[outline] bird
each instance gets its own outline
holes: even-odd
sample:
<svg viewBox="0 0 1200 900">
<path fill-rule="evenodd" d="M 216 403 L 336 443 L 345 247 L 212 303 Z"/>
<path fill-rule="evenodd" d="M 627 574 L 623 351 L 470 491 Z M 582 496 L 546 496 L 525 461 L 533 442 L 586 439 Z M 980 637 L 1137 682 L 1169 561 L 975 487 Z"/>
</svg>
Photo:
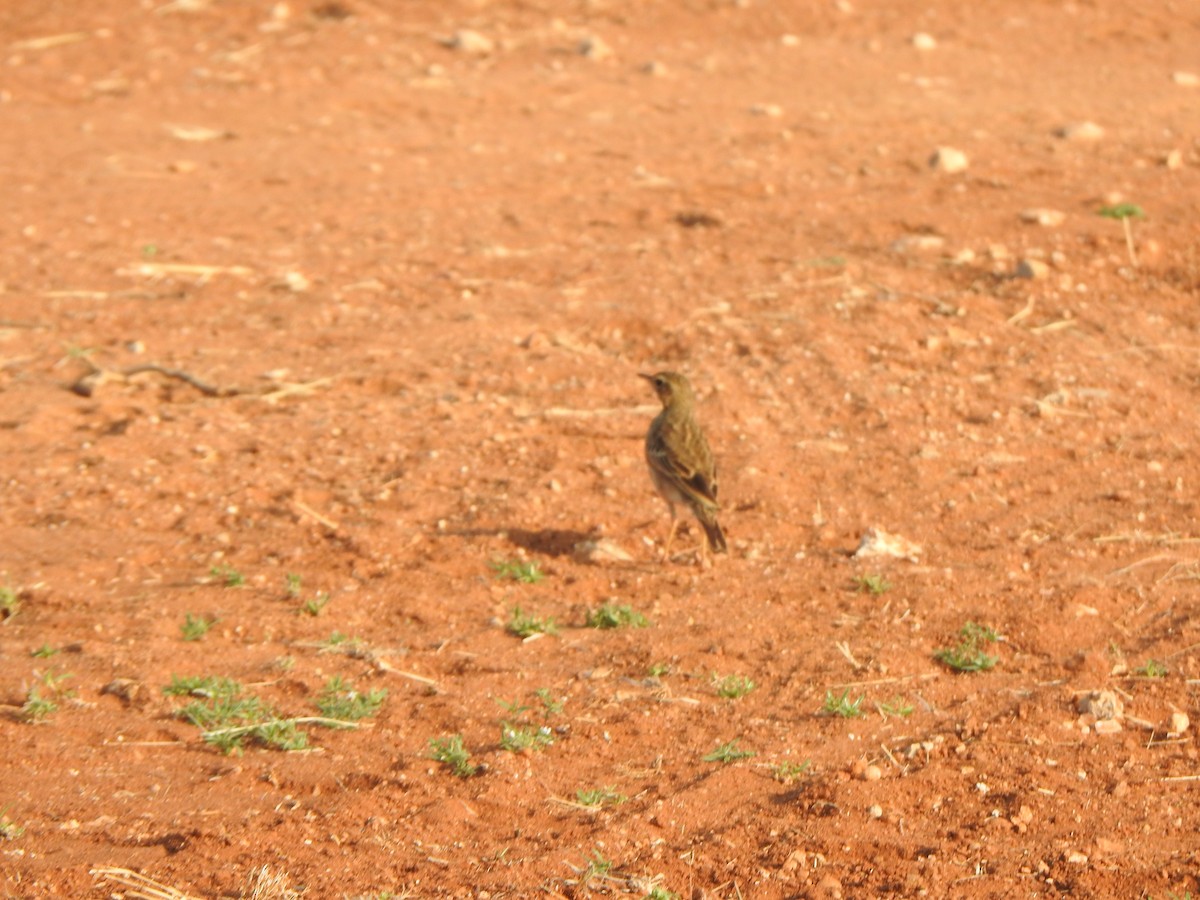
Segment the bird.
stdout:
<svg viewBox="0 0 1200 900">
<path fill-rule="evenodd" d="M 639 377 L 650 381 L 663 408 L 651 423 L 645 439 L 645 454 L 653 485 L 669 506 L 672 521 L 664 552 L 668 555 L 677 529 L 676 504 L 682 504 L 689 508 L 704 530 L 705 539 L 700 549 L 700 560 L 706 563 L 709 550 L 719 553 L 727 552 L 726 538 L 717 518 L 720 508 L 717 498 L 718 485 L 713 454 L 695 415 L 695 396 L 690 383 L 684 375 L 671 371 L 661 371 L 653 374 L 639 373 Z"/>
</svg>

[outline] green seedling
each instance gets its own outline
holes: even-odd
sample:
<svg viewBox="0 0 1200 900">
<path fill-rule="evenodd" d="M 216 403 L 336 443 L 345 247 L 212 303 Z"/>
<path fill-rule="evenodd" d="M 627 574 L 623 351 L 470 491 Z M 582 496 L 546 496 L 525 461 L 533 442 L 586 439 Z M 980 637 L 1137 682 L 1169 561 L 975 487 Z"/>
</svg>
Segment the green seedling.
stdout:
<svg viewBox="0 0 1200 900">
<path fill-rule="evenodd" d="M 593 850 L 586 867 L 581 874 L 581 882 L 586 888 L 591 880 L 598 878 L 607 878 L 614 867 L 614 863 L 603 856 L 598 848 Z"/>
<path fill-rule="evenodd" d="M 561 714 L 565 705 L 565 701 L 554 699 L 551 692 L 548 688 L 540 688 L 535 691 L 535 694 L 542 703 L 542 709 L 543 717 L 547 719 L 555 715 Z"/>
<path fill-rule="evenodd" d="M 526 712 L 531 708 L 517 700 L 507 701 L 500 698 L 496 698 L 496 702 L 511 718 L 518 719 Z"/>
<path fill-rule="evenodd" d="M 995 631 L 989 627 L 968 621 L 959 632 L 959 641 L 956 646 L 940 650 L 934 654 L 934 658 L 956 671 L 963 672 L 976 672 L 990 670 L 999 662 L 999 658 L 985 652 L 982 646 L 999 641 L 999 637 Z"/>
<path fill-rule="evenodd" d="M 286 587 L 286 594 L 288 598 L 295 599 L 299 598 L 301 591 L 302 579 L 300 575 L 295 573 L 286 573 L 285 577 Z"/>
<path fill-rule="evenodd" d="M 898 695 L 890 701 L 876 704 L 878 710 L 885 718 L 891 716 L 902 717 L 907 717 L 913 713 L 914 708 L 902 695 Z"/>
<path fill-rule="evenodd" d="M 464 778 L 472 776 L 478 771 L 478 767 L 470 762 L 470 755 L 463 745 L 463 738 L 461 734 L 456 734 L 451 736 L 429 740 L 429 757 L 435 761 L 448 766 L 456 777 Z"/>
<path fill-rule="evenodd" d="M 835 696 L 831 690 L 826 692 L 821 710 L 822 714 L 846 718 L 856 718 L 864 715 L 861 705 L 864 698 L 861 696 L 851 699 L 849 688 L 839 696 Z"/>
<path fill-rule="evenodd" d="M 702 757 L 703 761 L 710 762 L 718 762 L 724 764 L 738 760 L 755 756 L 755 751 L 741 749 L 737 747 L 738 739 L 734 739 L 722 745 Z"/>
<path fill-rule="evenodd" d="M 771 767 L 771 773 L 773 778 L 783 784 L 790 784 L 798 780 L 806 774 L 811 766 L 811 759 L 800 762 L 785 761 Z"/>
<path fill-rule="evenodd" d="M 6 621 L 14 616 L 19 612 L 21 605 L 20 596 L 17 590 L 10 586 L 4 586 L 0 588 L 0 622 Z"/>
<path fill-rule="evenodd" d="M 1165 677 L 1169 671 L 1167 666 L 1161 661 L 1154 659 L 1148 659 L 1144 665 L 1134 670 L 1134 674 L 1143 677 L 1156 679 Z"/>
<path fill-rule="evenodd" d="M 318 616 L 330 601 L 329 593 L 321 592 L 314 597 L 303 602 L 299 610 L 300 613 L 315 617 Z"/>
<path fill-rule="evenodd" d="M 579 804 L 591 808 L 597 808 L 620 805 L 627 801 L 627 796 L 618 792 L 612 787 L 607 786 L 602 788 L 580 789 L 576 791 L 576 799 Z"/>
<path fill-rule="evenodd" d="M 536 727 L 506 721 L 501 723 L 501 736 L 500 745 L 502 749 L 515 753 L 526 751 L 539 751 L 554 743 L 554 734 L 547 726 Z"/>
<path fill-rule="evenodd" d="M 388 693 L 386 689 L 378 689 L 363 693 L 356 690 L 348 683 L 337 675 L 328 680 L 316 704 L 322 716 L 338 722 L 356 722 L 361 719 L 374 717 L 377 713 Z"/>
<path fill-rule="evenodd" d="M 551 635 L 557 634 L 557 626 L 553 618 L 540 618 L 524 613 L 518 605 L 512 611 L 509 622 L 506 627 L 509 632 L 521 638 L 526 638 L 534 634 L 541 633 Z"/>
<path fill-rule="evenodd" d="M 643 900 L 678 900 L 678 894 L 675 893 L 660 885 L 657 885 L 652 887 L 648 893 L 644 895 Z"/>
<path fill-rule="evenodd" d="M 229 566 L 220 565 L 214 566 L 210 569 L 210 576 L 224 581 L 225 586 L 231 588 L 240 587 L 245 584 L 245 578 L 240 572 Z"/>
<path fill-rule="evenodd" d="M 545 576 L 536 561 L 506 560 L 508 561 L 495 561 L 490 564 L 498 579 L 506 579 L 525 584 L 533 584 L 541 581 Z"/>
<path fill-rule="evenodd" d="M 1098 212 L 1102 217 L 1121 220 L 1130 261 L 1135 268 L 1139 265 L 1135 250 L 1130 222 L 1132 218 L 1143 219 L 1147 218 L 1142 208 L 1136 204 L 1128 203 L 1119 203 L 1102 207 Z"/>
<path fill-rule="evenodd" d="M 597 609 L 589 612 L 586 619 L 586 626 L 590 628 L 603 629 L 614 629 L 624 627 L 643 628 L 649 624 L 647 618 L 642 614 L 634 610 L 628 605 L 618 605 L 611 603 L 606 603 Z"/>
<path fill-rule="evenodd" d="M 672 666 L 666 662 L 655 662 L 648 668 L 648 673 L 651 677 L 658 678 L 664 677 L 672 672 Z"/>
<path fill-rule="evenodd" d="M 182 640 L 189 641 L 198 641 L 204 638 L 213 625 L 219 620 L 215 619 L 207 619 L 202 616 L 196 617 L 189 613 L 185 616 L 185 621 L 181 627 Z"/>
<path fill-rule="evenodd" d="M 879 596 L 891 589 L 892 584 L 881 574 L 855 576 L 853 580 L 859 591 L 860 592 L 867 592 L 874 596 Z"/>
<path fill-rule="evenodd" d="M 711 681 L 719 697 L 729 699 L 737 699 L 747 695 L 755 689 L 757 685 L 749 677 L 738 675 L 730 675 L 722 677 L 713 672 Z"/>
<path fill-rule="evenodd" d="M 193 697 L 192 701 L 176 711 L 176 715 L 201 729 L 203 740 L 228 754 L 241 752 L 247 740 L 253 740 L 267 747 L 285 750 L 303 749 L 307 744 L 307 735 L 296 726 L 302 720 L 281 718 L 257 697 L 244 694 L 242 685 L 232 679 L 212 676 L 185 678 L 175 676 L 163 692 L 169 695 Z"/>
<path fill-rule="evenodd" d="M 0 812 L 0 839 L 7 840 L 17 840 L 25 833 L 25 829 L 11 819 L 8 815 L 8 807 L 4 807 Z"/>
<path fill-rule="evenodd" d="M 47 643 L 45 643 L 31 652 L 31 656 L 35 658 L 49 658 L 61 652 Z"/>
<path fill-rule="evenodd" d="M 360 638 L 348 636 L 336 630 L 324 641 L 318 643 L 319 653 L 353 651 L 361 647 L 364 643 Z"/>
<path fill-rule="evenodd" d="M 26 700 L 19 712 L 21 718 L 28 723 L 43 722 L 59 709 L 59 701 L 75 696 L 75 691 L 67 689 L 64 684 L 66 680 L 72 677 L 70 673 L 47 671 L 40 676 L 40 684 L 31 686 L 28 691 Z"/>
</svg>

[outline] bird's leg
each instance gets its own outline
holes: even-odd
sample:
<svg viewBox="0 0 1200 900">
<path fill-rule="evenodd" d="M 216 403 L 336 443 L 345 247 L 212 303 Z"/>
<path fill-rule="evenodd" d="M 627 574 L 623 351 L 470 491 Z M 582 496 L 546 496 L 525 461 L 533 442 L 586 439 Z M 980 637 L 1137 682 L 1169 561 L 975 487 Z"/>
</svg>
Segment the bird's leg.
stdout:
<svg viewBox="0 0 1200 900">
<path fill-rule="evenodd" d="M 664 548 L 664 558 L 670 559 L 670 549 L 675 537 L 679 521 L 676 516 L 674 504 L 669 504 L 671 515 L 671 525 L 667 539 Z"/>
</svg>

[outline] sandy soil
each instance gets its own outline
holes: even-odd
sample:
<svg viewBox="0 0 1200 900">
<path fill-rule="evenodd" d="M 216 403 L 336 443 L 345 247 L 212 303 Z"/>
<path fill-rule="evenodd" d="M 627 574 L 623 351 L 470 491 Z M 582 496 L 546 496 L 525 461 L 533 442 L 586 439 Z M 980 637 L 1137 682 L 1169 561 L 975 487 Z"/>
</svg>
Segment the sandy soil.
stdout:
<svg viewBox="0 0 1200 900">
<path fill-rule="evenodd" d="M 0 879 L 5 897 L 147 896 L 130 872 L 192 897 L 1171 897 L 1199 891 L 1200 763 L 1194 741 L 1200 654 L 1195 455 L 1200 350 L 1199 15 L 1190 2 L 634 2 L 100 1 L 10 5 L 1 12 L 0 403 Z M 639 370 L 687 372 L 719 463 L 730 553 L 709 570 L 660 552 L 670 520 L 643 467 L 641 441 L 656 405 Z M 260 728 L 227 754 L 179 711 L 217 701 L 218 678 L 238 681 L 246 726 L 291 719 L 293 751 L 266 744 Z M 312 722 L 328 695 L 380 701 L 353 729 Z M 984 627 L 972 657 L 995 667 L 965 674 L 938 660 L 970 622 Z M 869 528 L 910 541 L 899 557 L 855 554 Z M 476 773 L 462 778 L 430 754 L 457 735 Z M 558 628 L 526 639 L 511 633 L 517 610 Z M 646 623 L 587 627 L 604 605 Z"/>
</svg>

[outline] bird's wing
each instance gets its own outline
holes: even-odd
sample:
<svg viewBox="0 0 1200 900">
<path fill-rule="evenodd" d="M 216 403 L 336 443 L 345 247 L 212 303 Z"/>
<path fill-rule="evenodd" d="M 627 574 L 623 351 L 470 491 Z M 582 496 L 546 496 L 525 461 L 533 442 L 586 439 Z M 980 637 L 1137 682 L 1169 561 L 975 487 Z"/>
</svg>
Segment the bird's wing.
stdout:
<svg viewBox="0 0 1200 900">
<path fill-rule="evenodd" d="M 689 448 L 691 452 L 685 455 L 670 452 L 668 440 L 660 440 L 646 450 L 650 465 L 667 478 L 684 494 L 705 507 L 717 507 L 717 482 L 711 452 L 702 432 L 690 421 L 683 424 L 681 440 L 674 442 L 676 447 Z"/>
</svg>

